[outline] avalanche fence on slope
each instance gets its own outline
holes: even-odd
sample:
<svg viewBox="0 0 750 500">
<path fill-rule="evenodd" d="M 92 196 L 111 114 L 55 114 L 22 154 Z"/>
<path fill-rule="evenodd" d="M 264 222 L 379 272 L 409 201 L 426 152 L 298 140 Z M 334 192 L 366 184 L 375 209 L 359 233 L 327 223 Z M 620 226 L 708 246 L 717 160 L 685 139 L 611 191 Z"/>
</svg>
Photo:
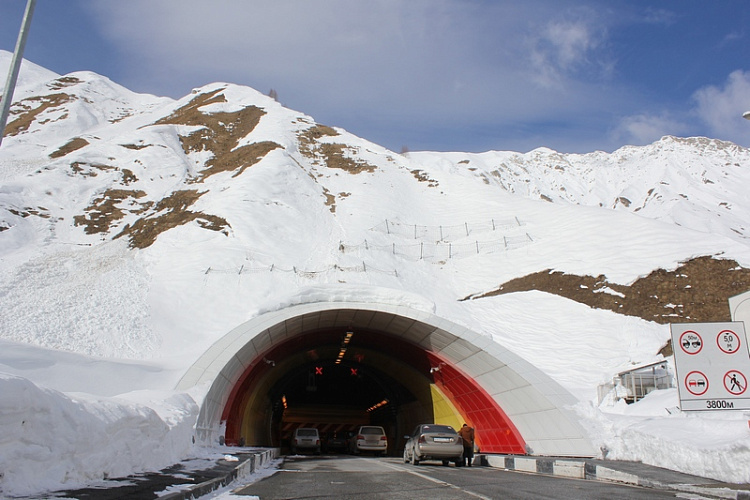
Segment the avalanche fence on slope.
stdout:
<svg viewBox="0 0 750 500">
<path fill-rule="evenodd" d="M 435 264 L 442 264 L 454 259 L 460 259 L 502 252 L 520 248 L 536 242 L 527 232 L 518 232 L 525 225 L 516 216 L 511 219 L 492 220 L 482 223 L 466 223 L 459 225 L 426 225 L 408 224 L 398 221 L 386 220 L 369 230 L 414 241 L 404 241 L 379 244 L 366 240 L 357 244 L 339 242 L 338 251 L 343 254 L 355 254 L 362 259 L 361 264 L 343 266 L 336 263 L 318 270 L 304 270 L 297 267 L 287 268 L 274 264 L 248 266 L 244 265 L 231 269 L 210 267 L 205 270 L 204 275 L 217 274 L 234 275 L 253 274 L 269 272 L 294 273 L 298 277 L 313 279 L 332 273 L 376 273 L 398 276 L 398 270 L 381 269 L 365 262 L 365 258 L 375 253 L 389 254 L 414 262 L 423 261 Z M 487 240 L 469 239 L 486 233 L 499 233 L 495 239 Z"/>
</svg>

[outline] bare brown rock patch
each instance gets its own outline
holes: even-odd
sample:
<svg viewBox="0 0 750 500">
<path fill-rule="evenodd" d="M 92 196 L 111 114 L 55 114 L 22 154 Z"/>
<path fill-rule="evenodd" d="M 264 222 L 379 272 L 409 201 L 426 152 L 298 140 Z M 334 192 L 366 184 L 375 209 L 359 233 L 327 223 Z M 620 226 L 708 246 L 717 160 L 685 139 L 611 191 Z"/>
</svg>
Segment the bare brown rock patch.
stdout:
<svg viewBox="0 0 750 500">
<path fill-rule="evenodd" d="M 469 296 L 462 300 L 470 300 L 516 292 L 537 290 L 558 295 L 587 305 L 593 308 L 604 309 L 662 324 L 681 322 L 720 322 L 732 320 L 727 299 L 750 289 L 750 269 L 741 267 L 736 261 L 708 256 L 700 256 L 684 262 L 674 270 L 658 269 L 628 285 L 609 282 L 604 275 L 596 276 L 581 276 L 550 270 L 546 270 L 508 281 L 492 291 Z"/>
<path fill-rule="evenodd" d="M 164 124 L 195 126 L 201 127 L 190 134 L 179 137 L 185 153 L 208 151 L 213 152 L 213 157 L 205 163 L 205 168 L 193 182 L 201 182 L 211 176 L 221 172 L 235 172 L 234 176 L 240 175 L 245 169 L 257 163 L 269 152 L 282 146 L 270 141 L 266 141 L 237 147 L 239 141 L 251 133 L 265 114 L 264 110 L 255 106 L 248 106 L 236 112 L 224 112 L 206 113 L 200 110 L 201 107 L 214 103 L 227 102 L 225 97 L 219 89 L 197 96 L 184 106 L 176 110 L 169 116 L 157 121 L 155 125 Z"/>
<path fill-rule="evenodd" d="M 346 144 L 322 142 L 318 139 L 325 137 L 334 137 L 340 135 L 333 128 L 323 125 L 315 125 L 299 134 L 300 152 L 314 163 L 331 168 L 340 169 L 353 174 L 358 174 L 364 172 L 374 172 L 377 167 L 354 157 L 356 152 Z"/>
<path fill-rule="evenodd" d="M 429 177 L 426 172 L 421 170 L 417 169 L 411 171 L 412 175 L 420 182 L 424 182 L 428 183 L 429 187 L 438 187 L 439 183 L 435 180 Z"/>
<path fill-rule="evenodd" d="M 153 209 L 153 213 L 136 221 L 132 226 L 128 225 L 114 238 L 129 236 L 131 248 L 146 248 L 155 242 L 158 235 L 173 228 L 195 221 L 203 228 L 215 231 L 224 231 L 230 227 L 227 221 L 221 217 L 188 210 L 205 192 L 200 193 L 195 190 L 184 190 L 175 192 L 170 196 L 161 200 Z"/>
<path fill-rule="evenodd" d="M 59 93 L 46 96 L 33 97 L 22 100 L 14 104 L 14 108 L 11 108 L 10 115 L 15 117 L 6 125 L 5 132 L 5 136 L 14 136 L 19 134 L 28 130 L 31 125 L 41 114 L 50 109 L 56 108 L 68 102 L 74 101 L 75 97 L 65 93 Z"/>
<path fill-rule="evenodd" d="M 72 152 L 80 149 L 88 145 L 89 143 L 87 140 L 79 137 L 75 137 L 67 143 L 58 149 L 50 154 L 50 158 L 57 158 L 62 157 Z"/>
<path fill-rule="evenodd" d="M 134 203 L 134 201 L 145 196 L 145 192 L 138 190 L 138 191 L 119 189 L 109 189 L 101 195 L 93 200 L 92 204 L 87 208 L 84 215 L 78 215 L 74 216 L 74 224 L 77 226 L 83 226 L 85 234 L 90 234 L 107 233 L 116 222 L 124 218 L 127 213 L 141 213 L 149 207 L 151 203 L 141 204 Z M 120 207 L 127 200 L 131 205 L 136 207 L 129 210 Z"/>
<path fill-rule="evenodd" d="M 58 78 L 47 84 L 48 87 L 53 90 L 60 90 L 63 88 L 75 85 L 82 82 L 76 77 L 68 76 L 65 76 Z"/>
</svg>

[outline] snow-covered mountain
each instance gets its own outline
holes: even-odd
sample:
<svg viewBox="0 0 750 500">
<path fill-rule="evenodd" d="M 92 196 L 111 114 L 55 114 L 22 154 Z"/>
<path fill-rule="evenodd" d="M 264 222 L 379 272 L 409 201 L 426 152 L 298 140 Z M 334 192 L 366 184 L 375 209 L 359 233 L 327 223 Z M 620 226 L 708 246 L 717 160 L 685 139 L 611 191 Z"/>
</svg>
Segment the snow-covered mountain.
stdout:
<svg viewBox="0 0 750 500">
<path fill-rule="evenodd" d="M 525 153 L 494 151 L 480 154 L 421 152 L 398 154 L 288 108 L 250 88 L 224 83 L 209 84 L 178 100 L 134 93 L 93 72 L 78 72 L 60 77 L 25 60 L 0 155 L 0 373 L 0 430 L 15 422 L 1 416 L 23 393 L 50 404 L 43 391 L 63 399 L 72 392 L 89 394 L 88 414 L 112 415 L 99 401 L 116 395 L 122 408 L 136 407 L 184 433 L 197 405 L 184 395 L 172 395 L 168 405 L 130 391 L 171 391 L 184 371 L 218 338 L 259 313 L 317 297 L 356 295 L 397 302 L 405 291 L 421 297 L 437 315 L 490 336 L 546 372 L 581 399 L 580 414 L 611 458 L 635 459 L 736 481 L 750 481 L 747 471 L 725 470 L 720 457 L 732 452 L 745 464 L 750 454 L 746 415 L 672 415 L 658 409 L 677 405 L 676 389 L 657 394 L 644 406 L 598 408 L 597 386 L 629 366 L 658 360 L 669 337 L 668 326 L 632 306 L 625 315 L 533 287 L 518 293 L 488 294 L 507 282 L 548 270 L 576 276 L 604 276 L 609 285 L 626 287 L 657 270 L 673 271 L 695 258 L 732 263 L 732 272 L 745 273 L 750 266 L 750 200 L 744 191 L 750 183 L 750 150 L 713 139 L 666 137 L 652 145 L 579 155 L 561 154 L 544 148 Z M 64 484 L 53 478 L 46 484 L 22 481 L 9 464 L 25 454 L 0 437 L 0 463 L 10 471 L 0 481 L 0 490 L 25 492 Z M 84 481 L 101 474 L 147 466 L 123 461 L 119 458 L 66 472 L 67 481 Z M 711 443 L 690 441 L 667 432 L 675 417 L 683 420 L 683 428 L 714 432 Z M 744 273 L 711 299 L 721 303 L 729 295 L 747 291 Z M 160 457 L 165 465 L 192 451 L 172 445 Z M 745 433 L 741 440 L 710 423 L 714 418 Z M 11 54 L 0 51 L 0 75 L 6 74 Z M 665 299 L 675 320 L 687 317 Z M 699 465 L 689 459 L 697 453 L 709 457 Z M 623 297 L 624 292 L 603 288 L 595 291 Z M 33 441 L 33 436 L 13 431 L 9 435 Z M 134 411 L 122 411 L 129 423 Z"/>
</svg>

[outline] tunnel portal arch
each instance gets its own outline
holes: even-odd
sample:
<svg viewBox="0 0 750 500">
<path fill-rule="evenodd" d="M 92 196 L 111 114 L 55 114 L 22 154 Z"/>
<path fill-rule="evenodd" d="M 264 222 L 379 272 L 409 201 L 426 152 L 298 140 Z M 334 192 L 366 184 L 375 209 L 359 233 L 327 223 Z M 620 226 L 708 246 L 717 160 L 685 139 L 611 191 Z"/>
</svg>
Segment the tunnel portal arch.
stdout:
<svg viewBox="0 0 750 500">
<path fill-rule="evenodd" d="M 275 399 L 291 372 L 332 359 L 332 352 L 339 353 L 346 332 L 353 332 L 351 350 L 362 355 L 357 361 L 343 356 L 344 367 L 362 369 L 378 384 L 402 403 L 410 398 L 412 407 L 425 409 L 455 422 L 464 421 L 476 427 L 481 452 L 570 456 L 595 456 L 594 449 L 585 431 L 569 408 L 577 401 L 568 391 L 538 369 L 491 339 L 427 312 L 400 305 L 344 302 L 317 302 L 296 305 L 261 315 L 235 328 L 211 346 L 187 371 L 176 387 L 181 390 L 204 384 L 210 385 L 201 406 L 196 428 L 196 438 L 199 443 L 212 444 L 224 439 L 230 443 L 243 439 L 247 445 L 276 445 L 268 428 L 273 421 Z M 400 436 L 409 431 L 406 410 L 392 422 Z"/>
</svg>

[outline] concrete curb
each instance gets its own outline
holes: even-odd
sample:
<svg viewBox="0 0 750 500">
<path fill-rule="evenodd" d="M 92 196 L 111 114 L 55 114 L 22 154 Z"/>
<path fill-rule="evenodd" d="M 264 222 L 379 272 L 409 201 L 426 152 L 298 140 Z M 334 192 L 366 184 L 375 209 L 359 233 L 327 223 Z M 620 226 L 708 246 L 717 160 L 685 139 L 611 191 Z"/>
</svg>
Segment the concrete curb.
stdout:
<svg viewBox="0 0 750 500">
<path fill-rule="evenodd" d="M 637 473 L 629 472 L 617 469 L 617 462 L 613 462 L 613 467 L 604 466 L 589 459 L 496 455 L 477 455 L 475 459 L 480 465 L 501 468 L 506 470 L 551 475 L 570 478 L 616 482 L 651 488 L 700 494 L 712 498 L 743 500 L 750 500 L 750 485 L 733 485 L 711 480 L 699 481 L 703 478 L 695 478 L 700 484 L 692 484 L 667 479 L 663 480 L 646 477 Z M 682 476 L 680 472 L 674 474 Z"/>
<path fill-rule="evenodd" d="M 208 494 L 218 489 L 226 486 L 236 480 L 244 478 L 261 469 L 268 467 L 270 463 L 280 455 L 280 448 L 271 448 L 253 454 L 240 463 L 233 469 L 225 475 L 203 482 L 182 490 L 164 495 L 159 497 L 160 500 L 191 500 Z"/>
</svg>

